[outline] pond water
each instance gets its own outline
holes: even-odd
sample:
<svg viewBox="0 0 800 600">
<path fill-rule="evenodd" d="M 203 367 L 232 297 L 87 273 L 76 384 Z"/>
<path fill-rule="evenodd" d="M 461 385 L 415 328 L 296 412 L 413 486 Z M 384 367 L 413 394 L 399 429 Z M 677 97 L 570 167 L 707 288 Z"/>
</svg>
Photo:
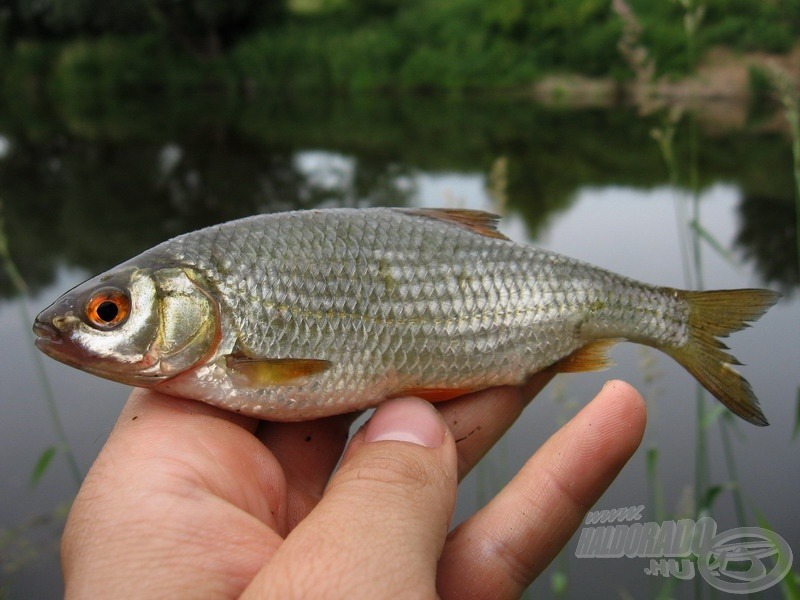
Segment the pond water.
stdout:
<svg viewBox="0 0 800 600">
<path fill-rule="evenodd" d="M 685 115 L 674 130 L 675 171 L 668 170 L 650 130 L 666 126 L 664 116 L 641 117 L 631 110 L 573 111 L 541 108 L 524 101 L 373 98 L 347 101 L 308 97 L 244 103 L 208 98 L 130 102 L 103 108 L 10 105 L 0 109 L 0 198 L 9 251 L 30 290 L 21 296 L 5 269 L 0 274 L 0 596 L 56 598 L 62 594 L 56 549 L 66 507 L 108 434 L 129 390 L 42 358 L 32 346 L 31 317 L 70 286 L 173 235 L 209 224 L 256 213 L 324 206 L 440 206 L 478 208 L 502 213 L 505 234 L 650 282 L 681 287 L 719 288 L 765 286 L 784 292 L 783 300 L 753 328 L 734 335 L 730 342 L 772 425 L 762 429 L 716 414 L 713 400 L 702 400 L 711 422 L 698 427 L 696 383 L 678 366 L 659 352 L 624 343 L 612 351 L 617 366 L 606 372 L 559 376 L 534 402 L 478 469 L 462 484 L 456 519 L 462 520 L 494 495 L 544 440 L 612 377 L 629 380 L 647 396 L 650 417 L 644 444 L 597 506 L 601 509 L 643 505 L 646 521 L 693 516 L 698 430 L 708 447 L 709 476 L 700 482 L 720 531 L 741 525 L 758 526 L 757 513 L 799 553 L 800 525 L 795 497 L 800 493 L 800 440 L 792 440 L 800 383 L 797 365 L 800 328 L 797 248 L 789 141 L 766 120 L 727 128 Z M 577 535 L 531 591 L 538 597 L 555 595 L 550 582 L 566 582 L 573 597 L 653 596 L 667 580 L 644 575 L 647 559 L 576 559 Z M 685 596 L 706 583 L 672 581 L 671 595 Z M 48 448 L 56 448 L 54 458 L 33 486 L 37 463 Z M 741 491 L 745 522 L 738 522 L 733 489 Z M 730 474 L 724 443 L 729 437 L 736 474 Z M 648 460 L 658 473 L 649 479 Z"/>
</svg>

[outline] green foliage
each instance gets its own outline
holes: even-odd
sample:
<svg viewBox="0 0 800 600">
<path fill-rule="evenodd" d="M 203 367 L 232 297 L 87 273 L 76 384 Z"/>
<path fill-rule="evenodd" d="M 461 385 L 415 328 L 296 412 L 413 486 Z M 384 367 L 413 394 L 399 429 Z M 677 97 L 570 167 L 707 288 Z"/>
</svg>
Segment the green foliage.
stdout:
<svg viewBox="0 0 800 600">
<path fill-rule="evenodd" d="M 606 74 L 611 67 L 621 64 L 621 58 L 616 47 L 621 33 L 621 22 L 612 14 L 609 0 L 528 0 L 526 8 L 527 19 L 525 41 L 535 48 L 544 68 L 576 71 L 590 75 Z"/>
<path fill-rule="evenodd" d="M 396 85 L 395 75 L 402 61 L 404 48 L 401 40 L 392 29 L 382 24 L 361 28 L 350 34 L 346 33 L 333 37 L 327 57 L 330 80 L 334 88 L 355 91 L 390 89 Z"/>
<path fill-rule="evenodd" d="M 57 56 L 55 66 L 36 62 L 37 57 L 48 57 L 46 49 L 13 50 L 10 64 L 18 69 L 28 65 L 34 79 L 14 76 L 28 92 L 41 86 L 40 73 L 54 71 L 53 89 L 72 98 L 197 86 L 214 82 L 229 90 L 237 84 L 220 72 L 229 65 L 246 88 L 285 92 L 407 90 L 523 89 L 544 73 L 562 72 L 597 76 L 630 77 L 630 69 L 619 53 L 622 21 L 611 9 L 611 0 L 386 0 L 323 0 L 285 3 L 278 0 L 132 0 L 121 7 L 99 0 L 18 0 L 17 8 L 6 21 L 4 30 L 70 38 Z M 787 51 L 800 33 L 800 0 L 781 2 L 756 2 L 749 0 L 695 0 L 692 6 L 703 7 L 703 24 L 687 43 L 686 10 L 678 1 L 627 0 L 642 27 L 642 44 L 647 47 L 660 73 L 684 73 L 694 68 L 696 57 L 713 45 L 724 44 L 742 50 Z"/>
<path fill-rule="evenodd" d="M 113 36 L 153 36 L 196 57 L 214 58 L 243 36 L 259 28 L 280 22 L 285 13 L 284 0 L 126 0 L 122 2 L 110 2 L 106 0 L 16 0 L 5 13 L 2 25 L 9 20 L 11 27 L 3 27 L 13 37 L 57 38 L 71 40 L 77 38 Z"/>
<path fill-rule="evenodd" d="M 754 102 L 761 104 L 767 103 L 772 97 L 774 89 L 769 75 L 764 69 L 757 66 L 751 66 L 748 70 L 748 85 L 750 94 Z"/>
<path fill-rule="evenodd" d="M 788 52 L 800 34 L 800 2 L 793 0 L 786 2 L 758 2 L 751 0 L 694 0 L 691 6 L 702 6 L 704 11 L 702 25 L 697 32 L 697 41 L 700 53 L 714 46 L 724 45 L 742 51 Z M 683 17 L 685 9 L 676 1 L 652 2 L 648 0 L 628 0 L 643 25 L 643 40 L 653 53 L 661 73 L 672 72 L 683 73 L 689 68 L 685 51 L 686 35 Z"/>
<path fill-rule="evenodd" d="M 181 93 L 211 85 L 215 87 L 230 87 L 234 85 L 227 68 L 219 61 L 200 64 L 197 60 L 185 55 L 174 53 L 157 38 L 150 36 L 141 36 L 125 40 L 117 37 L 106 37 L 95 40 L 79 40 L 63 47 L 55 60 L 50 80 L 49 92 L 58 102 L 60 108 L 68 114 L 102 114 L 118 101 L 126 96 L 154 92 Z"/>
<path fill-rule="evenodd" d="M 57 53 L 58 48 L 52 44 L 26 41 L 20 41 L 10 50 L 5 53 L 5 59 L 0 67 L 0 89 L 4 100 L 9 110 L 27 122 L 35 122 L 41 115 L 41 107 L 46 103 L 46 83 L 49 79 L 53 61 Z"/>
<path fill-rule="evenodd" d="M 790 49 L 798 31 L 792 28 L 791 17 L 798 18 L 798 7 L 781 6 L 784 3 L 770 2 L 753 2 L 746 0 L 706 0 L 706 17 L 704 27 L 705 44 L 725 44 L 743 50 L 753 50 L 757 49 L 775 52 L 784 52 Z"/>
<path fill-rule="evenodd" d="M 517 85 L 531 81 L 537 74 L 547 70 L 569 70 L 592 74 L 606 73 L 610 66 L 621 63 L 615 46 L 621 27 L 609 10 L 609 2 L 605 0 L 502 0 L 496 4 L 473 0 L 448 0 L 436 4 L 435 8 L 424 2 L 409 3 L 408 9 L 398 17 L 397 23 L 412 48 L 425 47 L 426 57 L 436 56 L 438 68 L 442 63 L 451 64 L 450 72 L 456 85 L 469 86 L 481 81 L 488 81 L 489 86 Z M 409 62 L 423 62 L 412 54 Z"/>
<path fill-rule="evenodd" d="M 312 88 L 328 88 L 331 84 L 328 67 L 330 39 L 320 35 L 316 29 L 301 31 L 291 27 L 285 29 L 264 31 L 246 40 L 235 48 L 231 60 L 243 77 L 248 87 L 255 87 L 260 90 L 289 92 Z"/>
<path fill-rule="evenodd" d="M 63 33 L 92 32 L 117 33 L 144 33 L 152 23 L 148 10 L 148 0 L 127 0 L 123 2 L 109 2 L 105 0 L 50 0 L 38 3 L 45 23 L 54 31 Z"/>
<path fill-rule="evenodd" d="M 404 4 L 404 0 L 349 0 L 345 3 L 346 7 L 354 16 L 362 18 L 385 17 L 395 14 Z"/>
<path fill-rule="evenodd" d="M 470 38 L 466 38 L 448 46 L 440 47 L 424 45 L 416 49 L 407 59 L 400 70 L 398 81 L 401 87 L 412 89 L 442 89 L 455 90 L 469 88 L 502 87 L 521 85 L 531 82 L 535 77 L 536 73 L 533 66 L 524 62 L 523 54 L 519 48 L 505 42 L 488 43 L 484 37 L 478 34 Z"/>
<path fill-rule="evenodd" d="M 153 38 L 138 38 L 129 42 L 109 37 L 94 41 L 80 40 L 64 47 L 60 53 L 54 67 L 52 84 L 58 91 L 58 95 L 68 102 L 77 101 L 84 101 L 88 98 L 103 96 L 118 96 L 138 89 L 143 90 L 161 83 L 161 66 L 153 55 L 159 53 Z"/>
<path fill-rule="evenodd" d="M 148 13 L 159 29 L 192 55 L 208 57 L 216 57 L 245 33 L 251 31 L 257 26 L 265 26 L 281 19 L 283 11 L 283 0 L 148 0 Z"/>
<path fill-rule="evenodd" d="M 393 88 L 459 90 L 469 88 L 498 88 L 526 85 L 545 69 L 577 70 L 600 75 L 612 65 L 621 65 L 616 46 L 620 25 L 610 14 L 606 0 L 571 0 L 565 9 L 556 3 L 558 17 L 539 21 L 527 15 L 532 3 L 521 0 L 505 0 L 498 5 L 476 0 L 444 0 L 435 4 L 417 0 L 389 10 L 378 10 L 368 19 L 357 20 L 354 29 L 352 14 L 340 19 L 303 20 L 285 28 L 261 32 L 241 42 L 234 51 L 234 62 L 247 80 L 267 89 L 299 89 L 311 87 L 356 90 Z"/>
</svg>

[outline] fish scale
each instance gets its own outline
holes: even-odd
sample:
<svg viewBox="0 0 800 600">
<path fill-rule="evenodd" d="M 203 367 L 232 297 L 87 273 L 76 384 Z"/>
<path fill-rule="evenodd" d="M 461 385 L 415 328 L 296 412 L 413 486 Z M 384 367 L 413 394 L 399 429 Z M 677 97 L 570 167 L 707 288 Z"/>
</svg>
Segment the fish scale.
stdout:
<svg viewBox="0 0 800 600">
<path fill-rule="evenodd" d="M 530 374 L 546 369 L 569 372 L 606 367 L 605 347 L 621 338 L 657 347 L 677 360 L 733 411 L 755 424 L 767 424 L 748 383 L 729 366 L 738 362 L 717 341 L 762 315 L 778 296 L 766 290 L 690 292 L 645 284 L 558 254 L 510 241 L 495 230 L 496 217 L 475 211 L 376 208 L 303 211 L 251 217 L 176 237 L 71 290 L 36 318 L 37 345 L 53 357 L 101 376 L 207 402 L 255 416 L 279 420 L 299 420 L 365 408 L 391 396 L 412 392 L 435 400 L 499 384 L 519 384 Z M 112 298 L 104 313 L 111 321 L 91 311 L 100 292 Z"/>
</svg>

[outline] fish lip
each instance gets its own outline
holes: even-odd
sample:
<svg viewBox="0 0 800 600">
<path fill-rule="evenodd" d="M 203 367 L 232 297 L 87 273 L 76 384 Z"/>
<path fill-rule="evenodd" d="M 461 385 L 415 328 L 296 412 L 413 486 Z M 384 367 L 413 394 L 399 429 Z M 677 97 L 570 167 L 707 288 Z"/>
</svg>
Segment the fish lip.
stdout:
<svg viewBox="0 0 800 600">
<path fill-rule="evenodd" d="M 60 331 L 51 323 L 41 320 L 37 318 L 34 323 L 32 328 L 33 332 L 37 337 L 35 341 L 36 346 L 40 348 L 44 345 L 59 344 L 63 342 L 63 339 Z"/>
</svg>

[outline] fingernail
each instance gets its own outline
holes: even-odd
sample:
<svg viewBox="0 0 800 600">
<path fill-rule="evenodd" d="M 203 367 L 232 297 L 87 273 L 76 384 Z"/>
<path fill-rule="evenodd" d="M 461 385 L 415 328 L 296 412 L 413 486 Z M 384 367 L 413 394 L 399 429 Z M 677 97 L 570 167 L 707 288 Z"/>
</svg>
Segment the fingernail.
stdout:
<svg viewBox="0 0 800 600">
<path fill-rule="evenodd" d="M 365 436 L 365 442 L 388 441 L 398 441 L 407 442 L 430 448 L 436 448 L 440 446 L 443 440 L 445 432 L 443 423 L 437 411 L 428 403 L 420 399 L 408 397 L 395 399 L 385 402 L 378 407 L 366 427 Z"/>
</svg>

